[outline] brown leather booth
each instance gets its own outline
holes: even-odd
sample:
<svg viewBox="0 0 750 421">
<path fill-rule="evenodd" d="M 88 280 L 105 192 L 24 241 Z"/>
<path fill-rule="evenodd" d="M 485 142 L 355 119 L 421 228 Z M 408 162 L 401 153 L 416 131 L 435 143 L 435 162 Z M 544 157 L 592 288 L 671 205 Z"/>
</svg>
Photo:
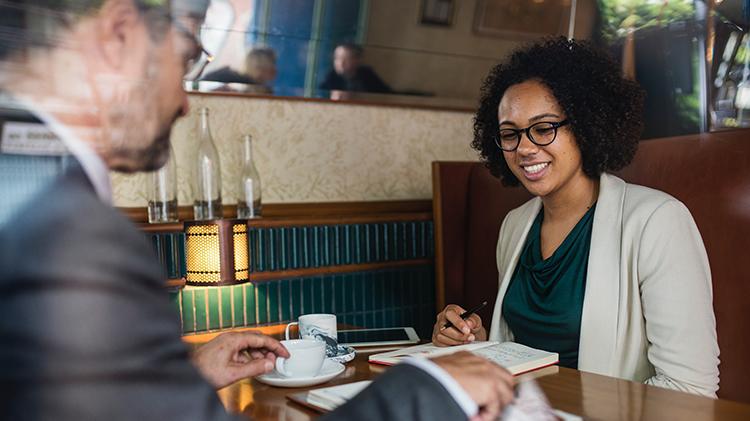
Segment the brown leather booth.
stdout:
<svg viewBox="0 0 750 421">
<path fill-rule="evenodd" d="M 714 303 L 720 349 L 720 397 L 750 403 L 750 264 L 750 130 L 731 131 L 642 141 L 633 164 L 617 174 L 626 181 L 651 187 L 667 192 L 685 203 L 692 213 L 701 232 L 709 257 L 713 281 Z M 531 198 L 522 187 L 506 188 L 480 163 L 462 162 L 433 162 L 433 205 L 436 234 L 436 258 L 437 304 L 440 309 L 448 302 L 471 306 L 486 299 L 493 305 L 498 286 L 498 275 L 495 260 L 495 249 L 500 225 L 507 212 Z M 480 313 L 483 320 L 490 321 L 493 308 L 489 306 Z"/>
</svg>

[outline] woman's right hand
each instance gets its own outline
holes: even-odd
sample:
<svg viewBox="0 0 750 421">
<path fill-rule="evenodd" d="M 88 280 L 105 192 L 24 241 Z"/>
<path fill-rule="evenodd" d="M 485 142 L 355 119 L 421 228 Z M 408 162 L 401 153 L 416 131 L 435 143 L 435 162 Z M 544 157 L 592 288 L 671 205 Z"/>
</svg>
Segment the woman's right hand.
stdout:
<svg viewBox="0 0 750 421">
<path fill-rule="evenodd" d="M 482 341 L 487 340 L 487 334 L 486 330 L 482 325 L 481 317 L 474 313 L 465 320 L 461 319 L 460 315 L 466 310 L 456 304 L 448 304 L 444 310 L 437 315 L 437 319 L 433 329 L 432 340 L 433 344 L 437 346 L 448 346 L 459 345 L 469 343 L 477 340 Z M 454 327 L 443 328 L 448 321 L 452 323 Z"/>
</svg>

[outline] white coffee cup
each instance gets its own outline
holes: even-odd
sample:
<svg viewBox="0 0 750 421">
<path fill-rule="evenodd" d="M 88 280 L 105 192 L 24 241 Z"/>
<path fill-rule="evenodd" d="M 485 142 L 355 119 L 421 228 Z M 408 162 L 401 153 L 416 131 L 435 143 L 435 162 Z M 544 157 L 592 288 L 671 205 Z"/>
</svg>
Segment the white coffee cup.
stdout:
<svg viewBox="0 0 750 421">
<path fill-rule="evenodd" d="M 277 372 L 284 377 L 294 378 L 315 377 L 320 371 L 326 358 L 326 350 L 325 343 L 320 341 L 309 339 L 294 339 L 281 341 L 282 345 L 289 351 L 291 357 L 287 358 L 277 357 L 275 367 Z"/>
<path fill-rule="evenodd" d="M 303 339 L 314 339 L 324 341 L 319 335 L 324 335 L 337 341 L 337 322 L 335 314 L 307 314 L 299 317 L 297 322 L 290 323 L 286 326 L 285 333 L 285 339 L 290 340 L 290 327 L 297 324 L 299 328 L 299 337 Z"/>
</svg>

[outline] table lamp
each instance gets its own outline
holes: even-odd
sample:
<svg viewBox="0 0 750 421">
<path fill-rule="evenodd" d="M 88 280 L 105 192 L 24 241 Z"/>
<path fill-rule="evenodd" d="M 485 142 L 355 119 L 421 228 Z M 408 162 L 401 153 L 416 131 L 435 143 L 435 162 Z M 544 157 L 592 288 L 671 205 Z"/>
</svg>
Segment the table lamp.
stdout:
<svg viewBox="0 0 750 421">
<path fill-rule="evenodd" d="M 221 220 L 189 221 L 184 222 L 186 255 L 186 284 L 194 286 L 217 286 L 241 284 L 249 280 L 249 259 L 246 221 L 235 219 L 219 219 Z"/>
</svg>

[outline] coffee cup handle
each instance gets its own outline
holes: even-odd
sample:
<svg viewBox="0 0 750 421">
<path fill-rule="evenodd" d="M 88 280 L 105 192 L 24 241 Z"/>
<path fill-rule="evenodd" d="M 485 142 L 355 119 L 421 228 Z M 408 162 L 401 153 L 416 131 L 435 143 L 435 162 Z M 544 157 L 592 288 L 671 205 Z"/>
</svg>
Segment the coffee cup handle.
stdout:
<svg viewBox="0 0 750 421">
<path fill-rule="evenodd" d="M 275 363 L 275 367 L 276 371 L 284 377 L 289 377 L 289 375 L 285 370 L 285 363 L 287 359 L 281 357 L 277 357 Z"/>
<path fill-rule="evenodd" d="M 285 338 L 286 340 L 290 340 L 290 327 L 293 325 L 297 325 L 300 323 L 296 322 L 292 322 L 288 324 L 287 325 L 285 329 Z M 277 360 L 278 362 L 278 359 Z"/>
</svg>

